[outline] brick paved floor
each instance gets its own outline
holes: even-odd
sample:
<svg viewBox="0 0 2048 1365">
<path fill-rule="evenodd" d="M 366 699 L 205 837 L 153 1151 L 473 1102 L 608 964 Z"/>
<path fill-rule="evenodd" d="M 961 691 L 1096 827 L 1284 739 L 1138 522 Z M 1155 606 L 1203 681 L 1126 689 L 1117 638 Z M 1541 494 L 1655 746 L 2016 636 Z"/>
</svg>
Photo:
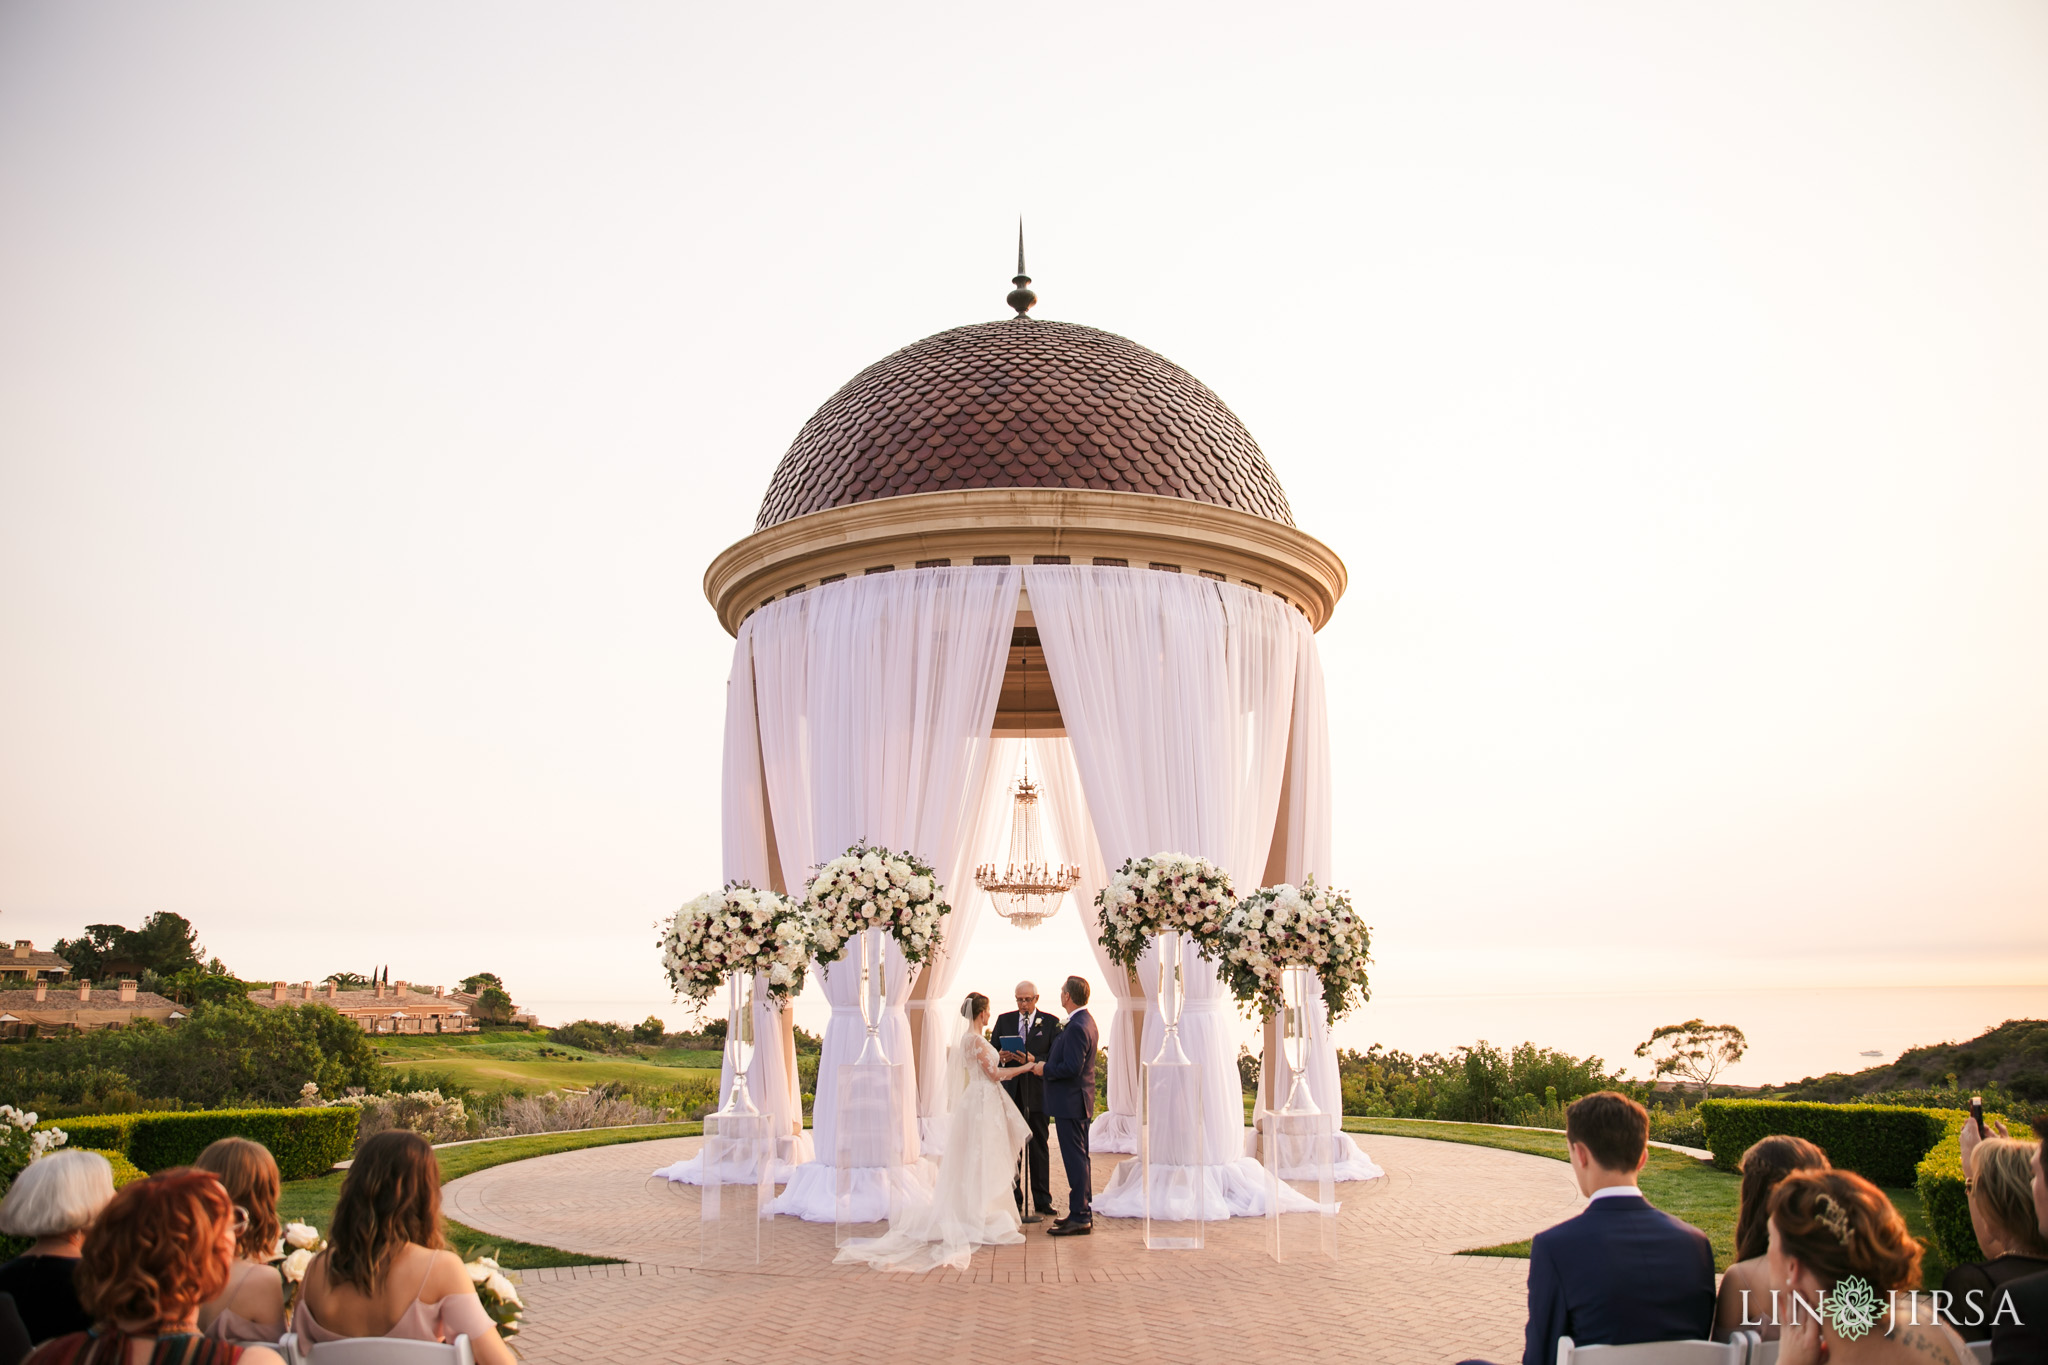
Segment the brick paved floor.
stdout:
<svg viewBox="0 0 2048 1365">
<path fill-rule="evenodd" d="M 1274 1262 L 1262 1218 L 1213 1223 L 1202 1251 L 1147 1252 L 1136 1221 L 1098 1219 L 1092 1238 L 1048 1239 L 1038 1224 L 1022 1246 L 983 1249 L 966 1271 L 903 1276 L 832 1264 L 834 1228 L 780 1217 L 763 1225 L 761 1264 L 700 1263 L 699 1191 L 649 1178 L 649 1172 L 695 1151 L 699 1138 L 588 1149 L 494 1167 L 449 1184 L 444 1197 L 448 1215 L 493 1235 L 622 1259 L 627 1264 L 522 1273 L 528 1326 L 520 1341 L 528 1365 L 583 1361 L 684 1362 L 843 1361 L 966 1364 L 1021 1356 L 1251 1365 L 1253 1361 L 1446 1362 L 1473 1355 L 1508 1362 L 1519 1358 L 1527 1262 L 1453 1256 L 1460 1249 L 1526 1238 L 1582 1206 L 1562 1162 L 1462 1144 L 1376 1136 L 1364 1141 L 1385 1178 L 1339 1186 L 1338 1259 Z M 1097 1190 L 1124 1158 L 1105 1154 L 1093 1163 Z"/>
</svg>

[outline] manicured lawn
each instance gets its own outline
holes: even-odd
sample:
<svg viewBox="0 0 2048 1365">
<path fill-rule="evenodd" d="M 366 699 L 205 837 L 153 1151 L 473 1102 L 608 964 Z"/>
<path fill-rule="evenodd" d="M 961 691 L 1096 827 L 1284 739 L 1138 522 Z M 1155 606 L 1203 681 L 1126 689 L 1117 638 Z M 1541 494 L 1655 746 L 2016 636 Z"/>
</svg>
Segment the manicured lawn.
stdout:
<svg viewBox="0 0 2048 1365">
<path fill-rule="evenodd" d="M 465 1035 L 422 1035 L 414 1037 L 380 1037 L 374 1042 L 381 1063 L 389 1068 L 446 1073 L 468 1088 L 486 1092 L 512 1088 L 544 1090 L 568 1086 L 579 1089 L 614 1082 L 668 1087 L 692 1077 L 717 1085 L 719 1053 L 655 1048 L 633 1056 L 601 1054 L 551 1042 L 544 1034 L 507 1031 Z"/>
<path fill-rule="evenodd" d="M 701 1134 L 701 1123 L 682 1123 L 495 1139 L 441 1148 L 436 1153 L 444 1183 L 495 1165 L 562 1151 Z M 490 1237 L 455 1221 L 445 1219 L 445 1237 L 465 1260 L 496 1247 L 495 1256 L 508 1270 L 610 1263 L 606 1258 L 589 1257 L 552 1248 Z M 316 1178 L 283 1183 L 279 1210 L 283 1220 L 308 1222 L 327 1233 L 344 1173 L 334 1172 Z"/>
<path fill-rule="evenodd" d="M 1739 1177 L 1679 1153 L 1653 1147 L 1639 1183 L 1651 1203 L 1705 1231 L 1713 1244 L 1717 1270 L 1724 1270 L 1733 1260 L 1734 1227 L 1738 1211 Z M 1344 1131 L 1470 1143 L 1569 1161 L 1567 1145 L 1561 1134 L 1495 1126 L 1347 1116 L 1343 1121 Z M 1947 1267 L 1932 1245 L 1917 1191 L 1909 1188 L 1884 1191 L 1927 1250 L 1922 1269 L 1923 1286 L 1938 1287 Z M 1531 1243 L 1522 1241 L 1469 1250 L 1461 1254 L 1527 1258 Z"/>
</svg>

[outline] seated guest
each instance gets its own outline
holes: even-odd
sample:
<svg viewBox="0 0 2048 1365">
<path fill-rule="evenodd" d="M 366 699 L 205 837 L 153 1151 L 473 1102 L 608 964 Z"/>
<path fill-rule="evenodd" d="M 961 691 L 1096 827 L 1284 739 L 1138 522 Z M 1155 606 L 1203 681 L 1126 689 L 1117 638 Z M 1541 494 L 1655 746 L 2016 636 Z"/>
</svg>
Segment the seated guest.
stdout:
<svg viewBox="0 0 2048 1365">
<path fill-rule="evenodd" d="M 1968 1205 L 1975 1236 L 1987 1260 L 1955 1266 L 1945 1275 L 1941 1289 L 1955 1296 L 1947 1318 L 1965 1341 L 1988 1340 L 2000 1298 L 1999 1291 L 2011 1280 L 2048 1271 L 2048 1240 L 2039 1228 L 2032 1187 L 2035 1143 L 1993 1137 L 1975 1146 L 1969 1181 Z"/>
<path fill-rule="evenodd" d="M 194 1168 L 214 1173 L 235 1206 L 241 1227 L 236 1244 L 237 1257 L 226 1286 L 200 1308 L 201 1332 L 215 1339 L 244 1342 L 277 1342 L 284 1333 L 284 1286 L 281 1272 L 274 1264 L 283 1230 L 277 1212 L 280 1189 L 280 1174 L 272 1156 L 264 1145 L 242 1137 L 228 1137 L 212 1142 L 196 1159 Z"/>
<path fill-rule="evenodd" d="M 1770 1207 L 1768 1264 L 1771 1286 L 1781 1297 L 1778 1365 L 1973 1365 L 1969 1349 L 1951 1328 L 1939 1323 L 1919 1322 L 1902 1306 L 1896 1319 L 1888 1311 L 1895 1292 L 1903 1297 L 1918 1284 L 1922 1250 L 1885 1194 L 1862 1176 L 1839 1170 L 1807 1170 L 1786 1176 L 1773 1194 Z M 1832 1304 L 1838 1292 L 1850 1301 L 1865 1293 L 1875 1319 L 1866 1324 L 1843 1323 Z"/>
<path fill-rule="evenodd" d="M 1735 1236 L 1735 1261 L 1723 1275 L 1717 1300 L 1713 1334 L 1715 1340 L 1728 1341 L 1735 1330 L 1754 1330 L 1765 1340 L 1776 1340 L 1779 1328 L 1770 1321 L 1767 1265 L 1769 1200 L 1779 1181 L 1795 1170 L 1830 1168 L 1829 1160 L 1821 1149 L 1805 1139 L 1784 1135 L 1765 1136 L 1745 1151 L 1740 1161 L 1741 1180 Z"/>
<path fill-rule="evenodd" d="M 1578 1345 L 1614 1345 L 1706 1337 L 1713 1323 L 1715 1303 L 1714 1259 L 1706 1234 L 1650 1205 L 1637 1187 L 1637 1175 L 1647 1161 L 1648 1114 L 1641 1105 L 1611 1090 L 1582 1097 L 1567 1109 L 1566 1130 L 1573 1175 L 1581 1193 L 1591 1201 L 1584 1212 L 1534 1237 L 1528 1281 L 1528 1317 L 1523 1365 L 1555 1365 L 1558 1338 L 1567 1335 Z"/>
<path fill-rule="evenodd" d="M 448 1341 L 467 1334 L 477 1365 L 515 1365 L 515 1356 L 499 1335 L 460 1259 L 442 1244 L 439 1169 L 431 1145 L 417 1133 L 391 1129 L 364 1140 L 344 1178 L 326 1247 L 307 1267 L 291 1324 L 300 1341 L 315 1344 L 349 1338 L 376 1337 Z"/>
<path fill-rule="evenodd" d="M 86 1330 L 92 1322 L 78 1300 L 73 1281 L 87 1227 L 114 1196 L 111 1167 L 105 1158 L 94 1152 L 60 1150 L 33 1161 L 16 1177 L 0 1207 L 0 1232 L 36 1239 L 26 1253 L 0 1266 L 0 1293 L 11 1294 L 31 1343 Z"/>
<path fill-rule="evenodd" d="M 75 1280 L 80 1301 L 95 1322 L 91 1330 L 64 1335 L 40 1345 L 27 1365 L 282 1365 L 282 1357 L 268 1348 L 215 1341 L 197 1334 L 199 1306 L 219 1291 L 235 1258 L 237 1219 L 225 1191 L 213 1175 L 181 1167 L 132 1183 L 113 1195 L 84 1239 Z"/>
<path fill-rule="evenodd" d="M 2010 1317 L 1998 1317 L 1991 1328 L 1992 1365 L 2039 1365 L 2048 1359 L 2048 1271 L 2008 1281 L 2001 1289 L 2001 1306 L 2009 1302 L 2014 1312 Z M 2035 1206 L 2037 1231 L 2048 1238 L 2048 1171 L 2044 1171 L 2044 1153 L 2048 1153 L 2048 1113 L 2034 1118 L 2031 1126 L 2038 1141 L 2033 1144 L 2030 1156 L 2032 1197 Z"/>
</svg>

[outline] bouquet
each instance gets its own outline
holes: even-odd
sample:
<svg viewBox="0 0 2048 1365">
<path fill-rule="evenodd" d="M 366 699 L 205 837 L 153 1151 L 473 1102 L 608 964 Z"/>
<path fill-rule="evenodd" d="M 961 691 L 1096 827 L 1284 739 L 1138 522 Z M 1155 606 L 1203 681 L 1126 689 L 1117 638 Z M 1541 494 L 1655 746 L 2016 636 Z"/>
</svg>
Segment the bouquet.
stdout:
<svg viewBox="0 0 2048 1365">
<path fill-rule="evenodd" d="M 1222 978 L 1240 1004 L 1257 1003 L 1265 1014 L 1277 1013 L 1283 1005 L 1282 974 L 1289 967 L 1310 967 L 1320 979 L 1328 1020 L 1334 1020 L 1369 997 L 1370 929 L 1358 920 L 1347 893 L 1319 887 L 1311 876 L 1299 888 L 1285 883 L 1261 889 L 1243 898 L 1226 920 L 1220 937 Z"/>
<path fill-rule="evenodd" d="M 504 1274 L 498 1262 L 489 1256 L 480 1256 L 465 1265 L 483 1305 L 495 1324 L 501 1337 L 513 1337 L 519 1333 L 524 1306 L 515 1286 Z"/>
<path fill-rule="evenodd" d="M 1101 931 L 1097 938 L 1112 961 L 1128 969 L 1134 968 L 1150 936 L 1165 932 L 1188 933 L 1204 957 L 1213 956 L 1216 938 L 1235 901 L 1230 874 L 1208 860 L 1175 853 L 1163 853 L 1140 859 L 1127 859 L 1096 896 Z"/>
<path fill-rule="evenodd" d="M 285 1226 L 281 1241 L 282 1260 L 280 1270 L 285 1282 L 287 1319 L 295 1301 L 307 1269 L 314 1257 L 327 1245 L 314 1225 L 293 1221 Z"/>
<path fill-rule="evenodd" d="M 732 973 L 765 973 L 771 998 L 781 1007 L 801 992 L 811 951 L 809 922 L 803 906 L 772 891 L 757 890 L 744 882 L 734 882 L 719 893 L 705 893 L 689 902 L 667 922 L 659 943 L 672 989 L 704 1005 Z"/>
<path fill-rule="evenodd" d="M 911 853 L 871 848 L 862 842 L 820 866 L 805 890 L 805 906 L 812 920 L 812 953 L 822 965 L 840 959 L 853 935 L 868 929 L 885 929 L 895 938 L 909 964 L 926 962 L 943 937 L 943 918 L 951 912 L 933 868 Z"/>
</svg>

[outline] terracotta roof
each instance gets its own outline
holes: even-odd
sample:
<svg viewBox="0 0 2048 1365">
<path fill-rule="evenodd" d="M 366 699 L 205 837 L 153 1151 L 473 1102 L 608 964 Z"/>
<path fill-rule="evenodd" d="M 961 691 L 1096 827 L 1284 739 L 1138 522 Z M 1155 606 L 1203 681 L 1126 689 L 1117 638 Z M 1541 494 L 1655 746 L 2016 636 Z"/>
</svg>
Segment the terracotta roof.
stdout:
<svg viewBox="0 0 2048 1365">
<path fill-rule="evenodd" d="M 17 956 L 13 950 L 0 947 L 0 972 L 17 973 L 29 969 L 37 970 L 55 968 L 68 972 L 73 964 L 53 951 L 43 950 L 32 950 L 25 956 Z"/>
<path fill-rule="evenodd" d="M 41 1002 L 36 1001 L 33 989 L 0 990 L 0 1011 L 19 1014 L 30 1013 L 45 1015 L 57 1013 L 116 1014 L 179 1009 L 174 1002 L 154 992 L 138 992 L 133 1001 L 120 1001 L 117 990 L 94 989 L 89 999 L 81 1004 L 75 988 L 65 989 L 52 987 Z"/>
<path fill-rule="evenodd" d="M 324 983 L 315 982 L 311 1003 L 329 1005 L 341 1011 L 376 1009 L 417 1011 L 423 1013 L 447 1013 L 457 1008 L 467 1011 L 473 1007 L 476 997 L 454 991 L 440 997 L 428 992 L 409 990 L 402 996 L 389 988 L 381 997 L 372 989 L 338 991 L 332 1000 L 326 995 Z M 249 991 L 249 1000 L 261 1006 L 307 1004 L 307 999 L 301 992 L 301 983 L 289 983 L 287 997 L 282 1001 L 275 1000 L 272 987 Z"/>
<path fill-rule="evenodd" d="M 965 488 L 1091 488 L 1175 497 L 1225 506 L 1294 525 L 1286 495 L 1251 435 L 1217 395 L 1174 363 L 1120 336 L 1079 325 L 1021 318 L 951 329 L 904 348 L 856 375 L 807 422 L 777 468 L 757 519 L 756 531 L 807 513 L 884 497 Z"/>
</svg>

